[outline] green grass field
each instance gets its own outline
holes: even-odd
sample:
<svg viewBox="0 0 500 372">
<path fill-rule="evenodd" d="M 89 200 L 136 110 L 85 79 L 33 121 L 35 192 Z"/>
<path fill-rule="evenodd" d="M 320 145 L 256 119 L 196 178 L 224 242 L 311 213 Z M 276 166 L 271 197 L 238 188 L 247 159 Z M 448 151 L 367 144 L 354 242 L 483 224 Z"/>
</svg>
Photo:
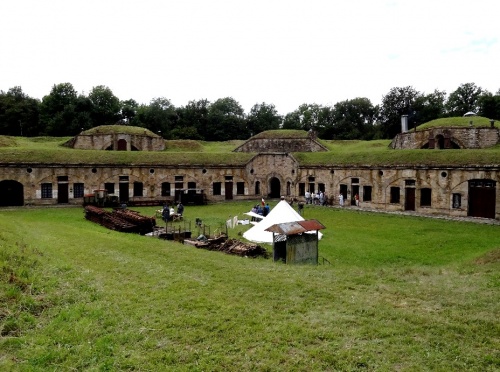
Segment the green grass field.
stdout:
<svg viewBox="0 0 500 372">
<path fill-rule="evenodd" d="M 500 226 L 318 207 L 305 209 L 305 219 L 315 218 L 326 226 L 320 245 L 320 255 L 330 261 L 332 265 L 294 266 L 275 263 L 270 259 L 237 257 L 147 237 L 111 231 L 85 220 L 82 208 L 0 209 L 0 370 L 53 371 L 57 370 L 222 371 L 322 371 L 326 370 L 463 371 L 495 371 L 500 369 Z M 186 218 L 194 221 L 197 216 L 215 228 L 231 216 L 248 211 L 252 202 L 233 202 L 186 208 Z M 229 233 L 235 238 L 248 227 L 240 226 Z M 155 208 L 133 208 L 152 216 Z"/>
</svg>

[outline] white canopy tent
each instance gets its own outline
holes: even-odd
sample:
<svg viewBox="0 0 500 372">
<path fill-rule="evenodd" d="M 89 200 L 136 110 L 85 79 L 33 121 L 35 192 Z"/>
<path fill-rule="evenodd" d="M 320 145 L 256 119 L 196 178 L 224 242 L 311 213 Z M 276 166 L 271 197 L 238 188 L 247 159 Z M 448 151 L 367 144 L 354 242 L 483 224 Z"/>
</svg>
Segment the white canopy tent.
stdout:
<svg viewBox="0 0 500 372">
<path fill-rule="evenodd" d="M 300 215 L 291 207 L 287 201 L 281 200 L 270 212 L 270 213 L 254 226 L 248 230 L 243 235 L 243 237 L 248 240 L 257 243 L 273 243 L 273 233 L 264 230 L 276 224 L 299 221 L 304 221 L 304 218 Z M 321 239 L 322 233 L 318 231 L 318 239 Z"/>
</svg>

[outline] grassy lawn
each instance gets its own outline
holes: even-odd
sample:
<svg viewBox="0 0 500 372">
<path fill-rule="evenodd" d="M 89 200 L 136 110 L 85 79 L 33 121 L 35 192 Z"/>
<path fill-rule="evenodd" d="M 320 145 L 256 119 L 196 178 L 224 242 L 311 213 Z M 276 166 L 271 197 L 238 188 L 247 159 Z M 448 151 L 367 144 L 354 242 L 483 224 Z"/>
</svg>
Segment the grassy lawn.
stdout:
<svg viewBox="0 0 500 372">
<path fill-rule="evenodd" d="M 270 259 L 251 259 L 202 250 L 153 238 L 111 231 L 85 220 L 82 208 L 45 208 L 0 210 L 0 370 L 122 370 L 239 371 L 384 370 L 492 371 L 500 369 L 500 226 L 315 207 L 305 209 L 305 219 L 316 218 L 327 227 L 320 243 L 320 255 L 330 261 L 332 265 L 292 266 L 275 263 Z M 231 216 L 250 210 L 252 202 L 233 202 L 186 208 L 187 219 L 201 218 L 215 229 Z M 230 237 L 238 237 L 249 226 L 240 226 L 230 232 Z M 152 216 L 156 208 L 133 208 Z"/>
</svg>

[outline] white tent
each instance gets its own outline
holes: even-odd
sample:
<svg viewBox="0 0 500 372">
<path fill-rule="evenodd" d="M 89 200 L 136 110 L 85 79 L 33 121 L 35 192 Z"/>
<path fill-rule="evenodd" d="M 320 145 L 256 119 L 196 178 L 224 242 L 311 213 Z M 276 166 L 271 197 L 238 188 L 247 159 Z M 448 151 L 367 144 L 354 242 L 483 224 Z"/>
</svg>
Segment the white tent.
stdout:
<svg viewBox="0 0 500 372">
<path fill-rule="evenodd" d="M 264 230 L 276 224 L 299 221 L 304 221 L 304 218 L 300 215 L 291 207 L 287 201 L 281 200 L 270 212 L 270 213 L 254 226 L 248 230 L 243 235 L 243 237 L 248 240 L 257 243 L 273 243 L 273 233 Z M 318 238 L 321 239 L 322 233 L 318 231 Z"/>
</svg>

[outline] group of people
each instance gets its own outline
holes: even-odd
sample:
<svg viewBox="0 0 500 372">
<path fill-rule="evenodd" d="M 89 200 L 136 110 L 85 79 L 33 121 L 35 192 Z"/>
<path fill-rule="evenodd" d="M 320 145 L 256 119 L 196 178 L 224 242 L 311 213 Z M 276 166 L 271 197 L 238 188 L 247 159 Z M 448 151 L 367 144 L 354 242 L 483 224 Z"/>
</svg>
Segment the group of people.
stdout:
<svg viewBox="0 0 500 372">
<path fill-rule="evenodd" d="M 254 206 L 251 211 L 254 213 L 255 213 L 264 217 L 265 217 L 269 214 L 270 210 L 270 207 L 268 203 L 267 203 L 261 202 L 263 203 Z"/>
<path fill-rule="evenodd" d="M 167 203 L 165 204 L 162 210 L 162 220 L 166 222 L 170 220 L 174 220 L 174 218 L 178 218 L 183 216 L 184 208 L 184 207 L 181 201 L 177 206 L 177 213 L 175 210 L 173 205 L 169 207 Z"/>
<path fill-rule="evenodd" d="M 319 191 L 318 193 L 306 191 L 304 195 L 305 200 L 305 204 L 324 205 L 328 205 L 329 200 L 326 195 L 323 191 Z M 339 206 L 344 206 L 345 200 L 343 193 L 339 193 L 337 197 Z M 359 207 L 359 196 L 357 192 L 353 197 L 354 204 Z M 299 214 L 301 211 L 302 208 L 299 207 Z"/>
<path fill-rule="evenodd" d="M 319 191 L 318 193 L 306 191 L 304 197 L 305 195 L 305 203 L 307 204 L 322 205 L 327 205 L 328 203 L 328 199 L 326 195 L 323 191 Z"/>
</svg>

